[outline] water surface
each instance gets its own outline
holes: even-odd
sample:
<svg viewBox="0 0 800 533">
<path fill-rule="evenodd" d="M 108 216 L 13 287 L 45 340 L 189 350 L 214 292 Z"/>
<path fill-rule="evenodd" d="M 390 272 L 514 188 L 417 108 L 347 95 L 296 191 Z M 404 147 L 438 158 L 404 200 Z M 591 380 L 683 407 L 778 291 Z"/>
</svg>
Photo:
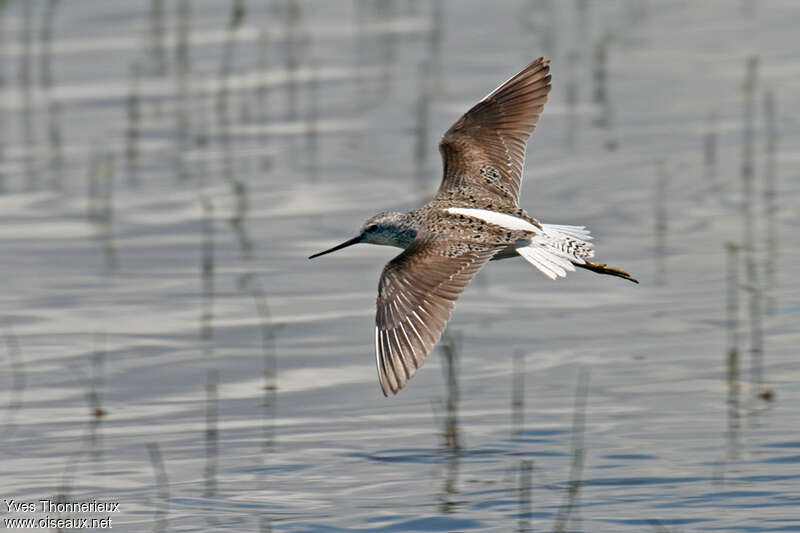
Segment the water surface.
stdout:
<svg viewBox="0 0 800 533">
<path fill-rule="evenodd" d="M 9 2 L 2 6 L 0 101 L 0 268 L 4 281 L 0 360 L 2 498 L 118 501 L 112 528 L 122 531 L 800 531 L 800 408 L 798 251 L 800 66 L 795 49 L 800 12 L 793 2 L 515 2 L 305 1 L 41 2 Z M 490 264 L 461 297 L 444 342 L 398 397 L 380 395 L 373 360 L 374 297 L 380 269 L 397 251 L 361 245 L 311 262 L 305 257 L 352 236 L 364 219 L 380 210 L 413 208 L 431 197 L 439 182 L 438 136 L 469 106 L 538 55 L 551 57 L 554 89 L 531 145 L 521 203 L 538 219 L 592 228 L 599 258 L 638 276 L 640 285 L 580 272 L 553 283 L 521 260 Z"/>
</svg>

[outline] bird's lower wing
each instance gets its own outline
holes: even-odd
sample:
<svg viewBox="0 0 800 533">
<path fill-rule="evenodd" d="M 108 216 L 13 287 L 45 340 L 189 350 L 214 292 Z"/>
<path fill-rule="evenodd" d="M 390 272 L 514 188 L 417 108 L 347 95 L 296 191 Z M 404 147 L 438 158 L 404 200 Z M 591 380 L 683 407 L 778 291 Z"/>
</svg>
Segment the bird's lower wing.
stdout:
<svg viewBox="0 0 800 533">
<path fill-rule="evenodd" d="M 457 298 L 472 278 L 502 246 L 495 246 L 463 242 L 418 238 L 412 245 L 385 266 L 379 283 L 376 319 L 376 358 L 380 384 L 384 395 L 395 394 L 401 389 L 423 363 L 441 337 Z"/>
</svg>

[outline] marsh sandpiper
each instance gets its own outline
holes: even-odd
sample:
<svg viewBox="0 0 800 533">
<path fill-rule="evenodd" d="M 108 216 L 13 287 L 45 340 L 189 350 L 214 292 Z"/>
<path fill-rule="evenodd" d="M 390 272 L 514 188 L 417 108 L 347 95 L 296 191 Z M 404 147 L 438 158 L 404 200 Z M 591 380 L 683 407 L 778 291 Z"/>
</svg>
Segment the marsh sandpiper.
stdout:
<svg viewBox="0 0 800 533">
<path fill-rule="evenodd" d="M 380 213 L 366 220 L 357 236 L 339 245 L 310 257 L 316 257 L 359 243 L 395 246 L 405 250 L 386 265 L 379 280 L 375 334 L 376 358 L 380 385 L 384 395 L 396 394 L 421 366 L 440 338 L 459 295 L 473 277 L 488 261 L 520 256 L 554 281 L 577 267 L 638 282 L 625 271 L 589 261 L 595 254 L 586 227 L 544 224 L 528 215 L 518 204 L 525 159 L 526 144 L 539 119 L 551 88 L 548 59 L 539 58 L 498 87 L 464 114 L 444 135 L 439 146 L 444 165 L 443 179 L 434 199 L 420 208 L 406 213 L 389 211 Z"/>
</svg>

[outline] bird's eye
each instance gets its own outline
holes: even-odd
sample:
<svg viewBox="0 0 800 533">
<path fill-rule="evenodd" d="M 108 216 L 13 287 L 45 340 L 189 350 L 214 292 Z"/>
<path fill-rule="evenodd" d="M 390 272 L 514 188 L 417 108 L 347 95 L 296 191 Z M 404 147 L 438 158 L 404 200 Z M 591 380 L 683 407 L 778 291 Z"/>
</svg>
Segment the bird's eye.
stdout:
<svg viewBox="0 0 800 533">
<path fill-rule="evenodd" d="M 369 226 L 368 226 L 365 231 L 369 233 L 373 233 L 373 232 L 377 231 L 378 227 L 376 224 L 374 224 Z"/>
</svg>

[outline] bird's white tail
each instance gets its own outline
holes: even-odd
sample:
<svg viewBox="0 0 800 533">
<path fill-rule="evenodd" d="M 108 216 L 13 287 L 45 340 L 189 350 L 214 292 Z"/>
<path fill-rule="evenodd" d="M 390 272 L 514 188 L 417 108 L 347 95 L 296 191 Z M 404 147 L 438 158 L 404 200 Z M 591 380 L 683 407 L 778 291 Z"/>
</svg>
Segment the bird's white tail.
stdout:
<svg viewBox="0 0 800 533">
<path fill-rule="evenodd" d="M 567 271 L 576 271 L 573 263 L 584 264 L 585 260 L 594 256 L 593 245 L 589 242 L 592 238 L 589 231 L 583 226 L 576 226 L 541 224 L 542 231 L 533 236 L 530 240 L 521 242 L 515 246 L 517 253 L 551 279 L 555 280 L 559 277 L 565 277 Z"/>
</svg>

